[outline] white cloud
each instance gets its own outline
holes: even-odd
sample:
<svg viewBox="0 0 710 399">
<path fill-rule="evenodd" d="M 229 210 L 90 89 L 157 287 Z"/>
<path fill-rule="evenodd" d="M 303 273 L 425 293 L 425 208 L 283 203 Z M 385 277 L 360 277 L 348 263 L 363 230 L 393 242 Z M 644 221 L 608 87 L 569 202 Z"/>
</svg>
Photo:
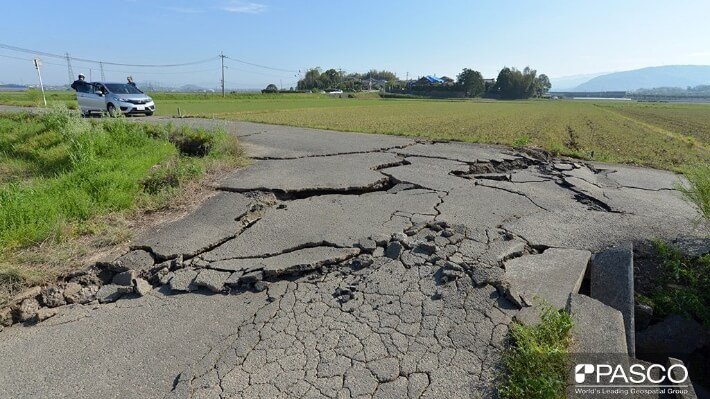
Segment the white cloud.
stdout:
<svg viewBox="0 0 710 399">
<path fill-rule="evenodd" d="M 257 3 L 240 1 L 238 0 L 232 0 L 225 4 L 221 9 L 228 12 L 237 13 L 258 14 L 266 11 L 267 7 L 266 5 Z"/>
<path fill-rule="evenodd" d="M 692 57 L 701 57 L 703 58 L 710 57 L 710 51 L 697 51 L 699 52 L 694 52 L 690 54 L 688 54 Z"/>
</svg>

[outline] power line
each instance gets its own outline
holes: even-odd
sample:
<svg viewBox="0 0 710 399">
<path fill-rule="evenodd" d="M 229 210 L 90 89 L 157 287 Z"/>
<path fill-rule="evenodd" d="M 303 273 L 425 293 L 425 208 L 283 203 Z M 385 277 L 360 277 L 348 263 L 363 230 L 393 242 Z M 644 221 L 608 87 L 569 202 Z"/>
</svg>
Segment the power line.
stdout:
<svg viewBox="0 0 710 399">
<path fill-rule="evenodd" d="M 192 73 L 215 72 L 219 71 L 219 68 L 210 68 L 212 69 L 192 70 L 187 71 L 157 72 L 145 72 L 141 71 L 140 74 L 145 75 L 176 75 Z M 124 73 L 128 74 L 135 73 L 134 71 L 117 70 L 111 69 L 103 69 L 107 72 Z"/>
<path fill-rule="evenodd" d="M 13 56 L 2 54 L 0 54 L 0 57 L 2 57 L 19 60 L 26 61 L 33 61 L 33 59 L 31 58 L 26 58 Z M 45 65 L 49 65 L 65 67 L 67 66 L 63 64 L 49 62 L 43 61 L 44 66 Z"/>
<path fill-rule="evenodd" d="M 60 59 L 66 62 L 66 65 L 48 62 L 44 63 L 48 65 L 66 66 L 70 82 L 73 77 L 73 70 L 72 61 L 82 63 L 87 63 L 98 64 L 102 81 L 106 80 L 104 71 L 130 73 L 132 72 L 104 69 L 104 65 L 121 66 L 135 68 L 169 68 L 195 65 L 210 62 L 219 59 L 221 63 L 221 83 L 223 97 L 225 93 L 225 82 L 224 71 L 227 67 L 223 60 L 228 59 L 243 64 L 274 71 L 290 73 L 300 73 L 300 71 L 278 68 L 250 62 L 239 59 L 226 56 L 221 52 L 218 56 L 190 62 L 171 64 L 134 64 L 110 62 L 70 56 L 68 52 L 63 55 L 37 50 L 29 49 L 11 45 L 0 43 L 0 48 L 39 56 Z M 234 68 L 236 70 L 273 77 L 284 78 L 284 76 L 271 75 L 255 71 L 247 71 Z M 24 58 L 5 55 L 0 54 L 0 56 L 21 60 L 32 60 Z M 172 74 L 184 74 L 204 71 L 177 71 Z"/>
<path fill-rule="evenodd" d="M 145 75 L 175 75 L 195 73 L 216 72 L 220 71 L 220 68 L 212 68 L 208 69 L 193 70 L 177 71 L 162 71 L 140 72 L 140 74 Z M 34 60 L 32 58 L 28 58 L 20 57 L 4 54 L 0 54 L 0 57 L 2 57 L 22 61 L 28 61 L 32 62 Z M 130 74 L 136 71 L 121 70 L 104 68 L 104 72 L 123 73 Z M 66 68 L 68 65 L 46 61 L 42 61 L 44 65 L 58 66 L 59 67 Z M 251 72 L 253 71 L 239 70 L 245 72 Z M 74 75 L 72 73 L 72 80 L 74 79 Z M 257 71 L 252 73 L 258 73 Z M 72 67 L 73 70 L 73 64 Z"/>
<path fill-rule="evenodd" d="M 253 74 L 270 77 L 275 78 L 290 78 L 294 76 L 292 75 L 278 75 L 256 71 L 237 68 L 235 68 L 226 64 L 225 68 L 236 71 Z"/>
<path fill-rule="evenodd" d="M 221 58 L 222 62 L 226 58 L 242 64 L 275 71 L 293 73 L 297 73 L 301 71 L 272 67 L 222 55 L 210 57 L 205 59 L 182 63 L 168 64 L 134 64 L 113 62 L 77 57 L 71 57 L 67 54 L 63 55 L 37 50 L 29 49 L 11 45 L 0 43 L 0 48 L 36 55 L 70 61 L 118 66 L 156 68 L 168 68 L 195 65 L 210 62 Z"/>
<path fill-rule="evenodd" d="M 71 60 L 83 62 L 88 62 L 92 63 L 118 66 L 139 67 L 161 68 L 194 65 L 213 61 L 217 59 L 217 57 L 212 57 L 200 60 L 190 62 L 174 64 L 134 64 L 110 62 L 89 59 L 77 57 L 69 57 Z M 66 59 L 66 55 L 60 55 L 37 50 L 28 49 L 10 45 L 0 43 L 0 48 L 4 48 L 9 50 L 54 58 L 62 59 Z"/>
<path fill-rule="evenodd" d="M 234 58 L 226 56 L 224 56 L 228 59 L 244 64 L 262 68 L 277 71 L 294 73 L 298 73 L 299 71 L 294 70 L 290 70 L 278 68 L 271 67 L 263 65 L 253 63 Z"/>
</svg>

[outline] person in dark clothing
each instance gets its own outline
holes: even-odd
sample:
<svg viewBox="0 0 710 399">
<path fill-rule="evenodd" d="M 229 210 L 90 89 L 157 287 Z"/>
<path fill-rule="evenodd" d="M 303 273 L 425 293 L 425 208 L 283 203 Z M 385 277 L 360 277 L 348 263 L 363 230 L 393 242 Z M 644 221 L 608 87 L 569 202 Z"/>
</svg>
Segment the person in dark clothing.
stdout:
<svg viewBox="0 0 710 399">
<path fill-rule="evenodd" d="M 77 80 L 75 80 L 70 87 L 76 91 L 87 91 L 89 90 L 86 90 L 86 87 L 91 85 L 89 83 L 85 81 L 85 77 L 83 74 L 79 74 Z M 79 89 L 84 88 L 84 90 Z"/>
<path fill-rule="evenodd" d="M 136 87 L 136 83 L 133 80 L 132 76 L 128 76 L 127 79 L 127 84 L 132 86 L 135 87 Z"/>
</svg>

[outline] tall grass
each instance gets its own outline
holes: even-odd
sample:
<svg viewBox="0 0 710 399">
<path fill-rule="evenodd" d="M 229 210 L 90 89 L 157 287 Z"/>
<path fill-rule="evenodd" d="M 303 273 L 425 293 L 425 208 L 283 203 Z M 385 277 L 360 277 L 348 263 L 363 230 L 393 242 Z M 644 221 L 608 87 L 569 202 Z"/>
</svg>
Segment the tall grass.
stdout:
<svg viewBox="0 0 710 399">
<path fill-rule="evenodd" d="M 548 307 L 542 311 L 540 324 L 528 326 L 515 323 L 511 325 L 510 334 L 512 345 L 504 355 L 503 362 L 506 373 L 499 390 L 500 398 L 509 399 L 546 399 L 561 398 L 565 397 L 566 377 L 569 359 L 568 349 L 571 342 L 571 330 L 573 323 L 571 314 Z"/>
<path fill-rule="evenodd" d="M 686 168 L 684 175 L 689 182 L 689 186 L 680 185 L 677 187 L 685 197 L 689 201 L 697 206 L 702 216 L 706 221 L 710 219 L 710 164 L 704 164 Z"/>
<path fill-rule="evenodd" d="M 680 314 L 690 319 L 694 319 L 710 327 L 710 281 L 710 253 L 693 259 L 685 256 L 676 248 L 661 241 L 655 241 L 654 246 L 662 262 L 658 268 L 658 275 L 655 280 L 656 286 L 649 298 L 641 297 L 642 301 L 654 308 L 654 317 L 661 318 L 671 314 Z"/>
<path fill-rule="evenodd" d="M 60 240 L 71 235 L 77 226 L 97 215 L 135 209 L 140 202 L 144 204 L 164 190 L 173 190 L 187 180 L 200 175 L 216 160 L 237 161 L 243 155 L 234 138 L 222 132 L 201 131 L 197 133 L 171 127 L 154 127 L 131 123 L 120 118 L 98 122 L 80 118 L 65 108 L 59 107 L 44 115 L 3 117 L 0 123 L 6 130 L 0 138 L 0 160 L 20 160 L 25 172 L 0 185 L 0 254 L 35 245 L 47 240 Z M 200 145 L 210 147 L 198 158 L 183 155 L 174 142 L 192 143 L 190 134 L 200 136 Z"/>
</svg>

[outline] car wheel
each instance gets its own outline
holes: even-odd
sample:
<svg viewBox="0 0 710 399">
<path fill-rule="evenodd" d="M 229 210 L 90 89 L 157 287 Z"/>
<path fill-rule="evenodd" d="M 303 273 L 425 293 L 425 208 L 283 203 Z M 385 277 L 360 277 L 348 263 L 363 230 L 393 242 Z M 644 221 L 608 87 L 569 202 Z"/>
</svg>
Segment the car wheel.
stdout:
<svg viewBox="0 0 710 399">
<path fill-rule="evenodd" d="M 115 117 L 117 116 L 117 112 L 116 107 L 112 104 L 108 104 L 107 109 L 108 112 L 111 117 Z"/>
<path fill-rule="evenodd" d="M 147 116 L 152 116 L 153 114 L 153 112 L 152 111 L 148 111 L 144 114 Z"/>
</svg>

